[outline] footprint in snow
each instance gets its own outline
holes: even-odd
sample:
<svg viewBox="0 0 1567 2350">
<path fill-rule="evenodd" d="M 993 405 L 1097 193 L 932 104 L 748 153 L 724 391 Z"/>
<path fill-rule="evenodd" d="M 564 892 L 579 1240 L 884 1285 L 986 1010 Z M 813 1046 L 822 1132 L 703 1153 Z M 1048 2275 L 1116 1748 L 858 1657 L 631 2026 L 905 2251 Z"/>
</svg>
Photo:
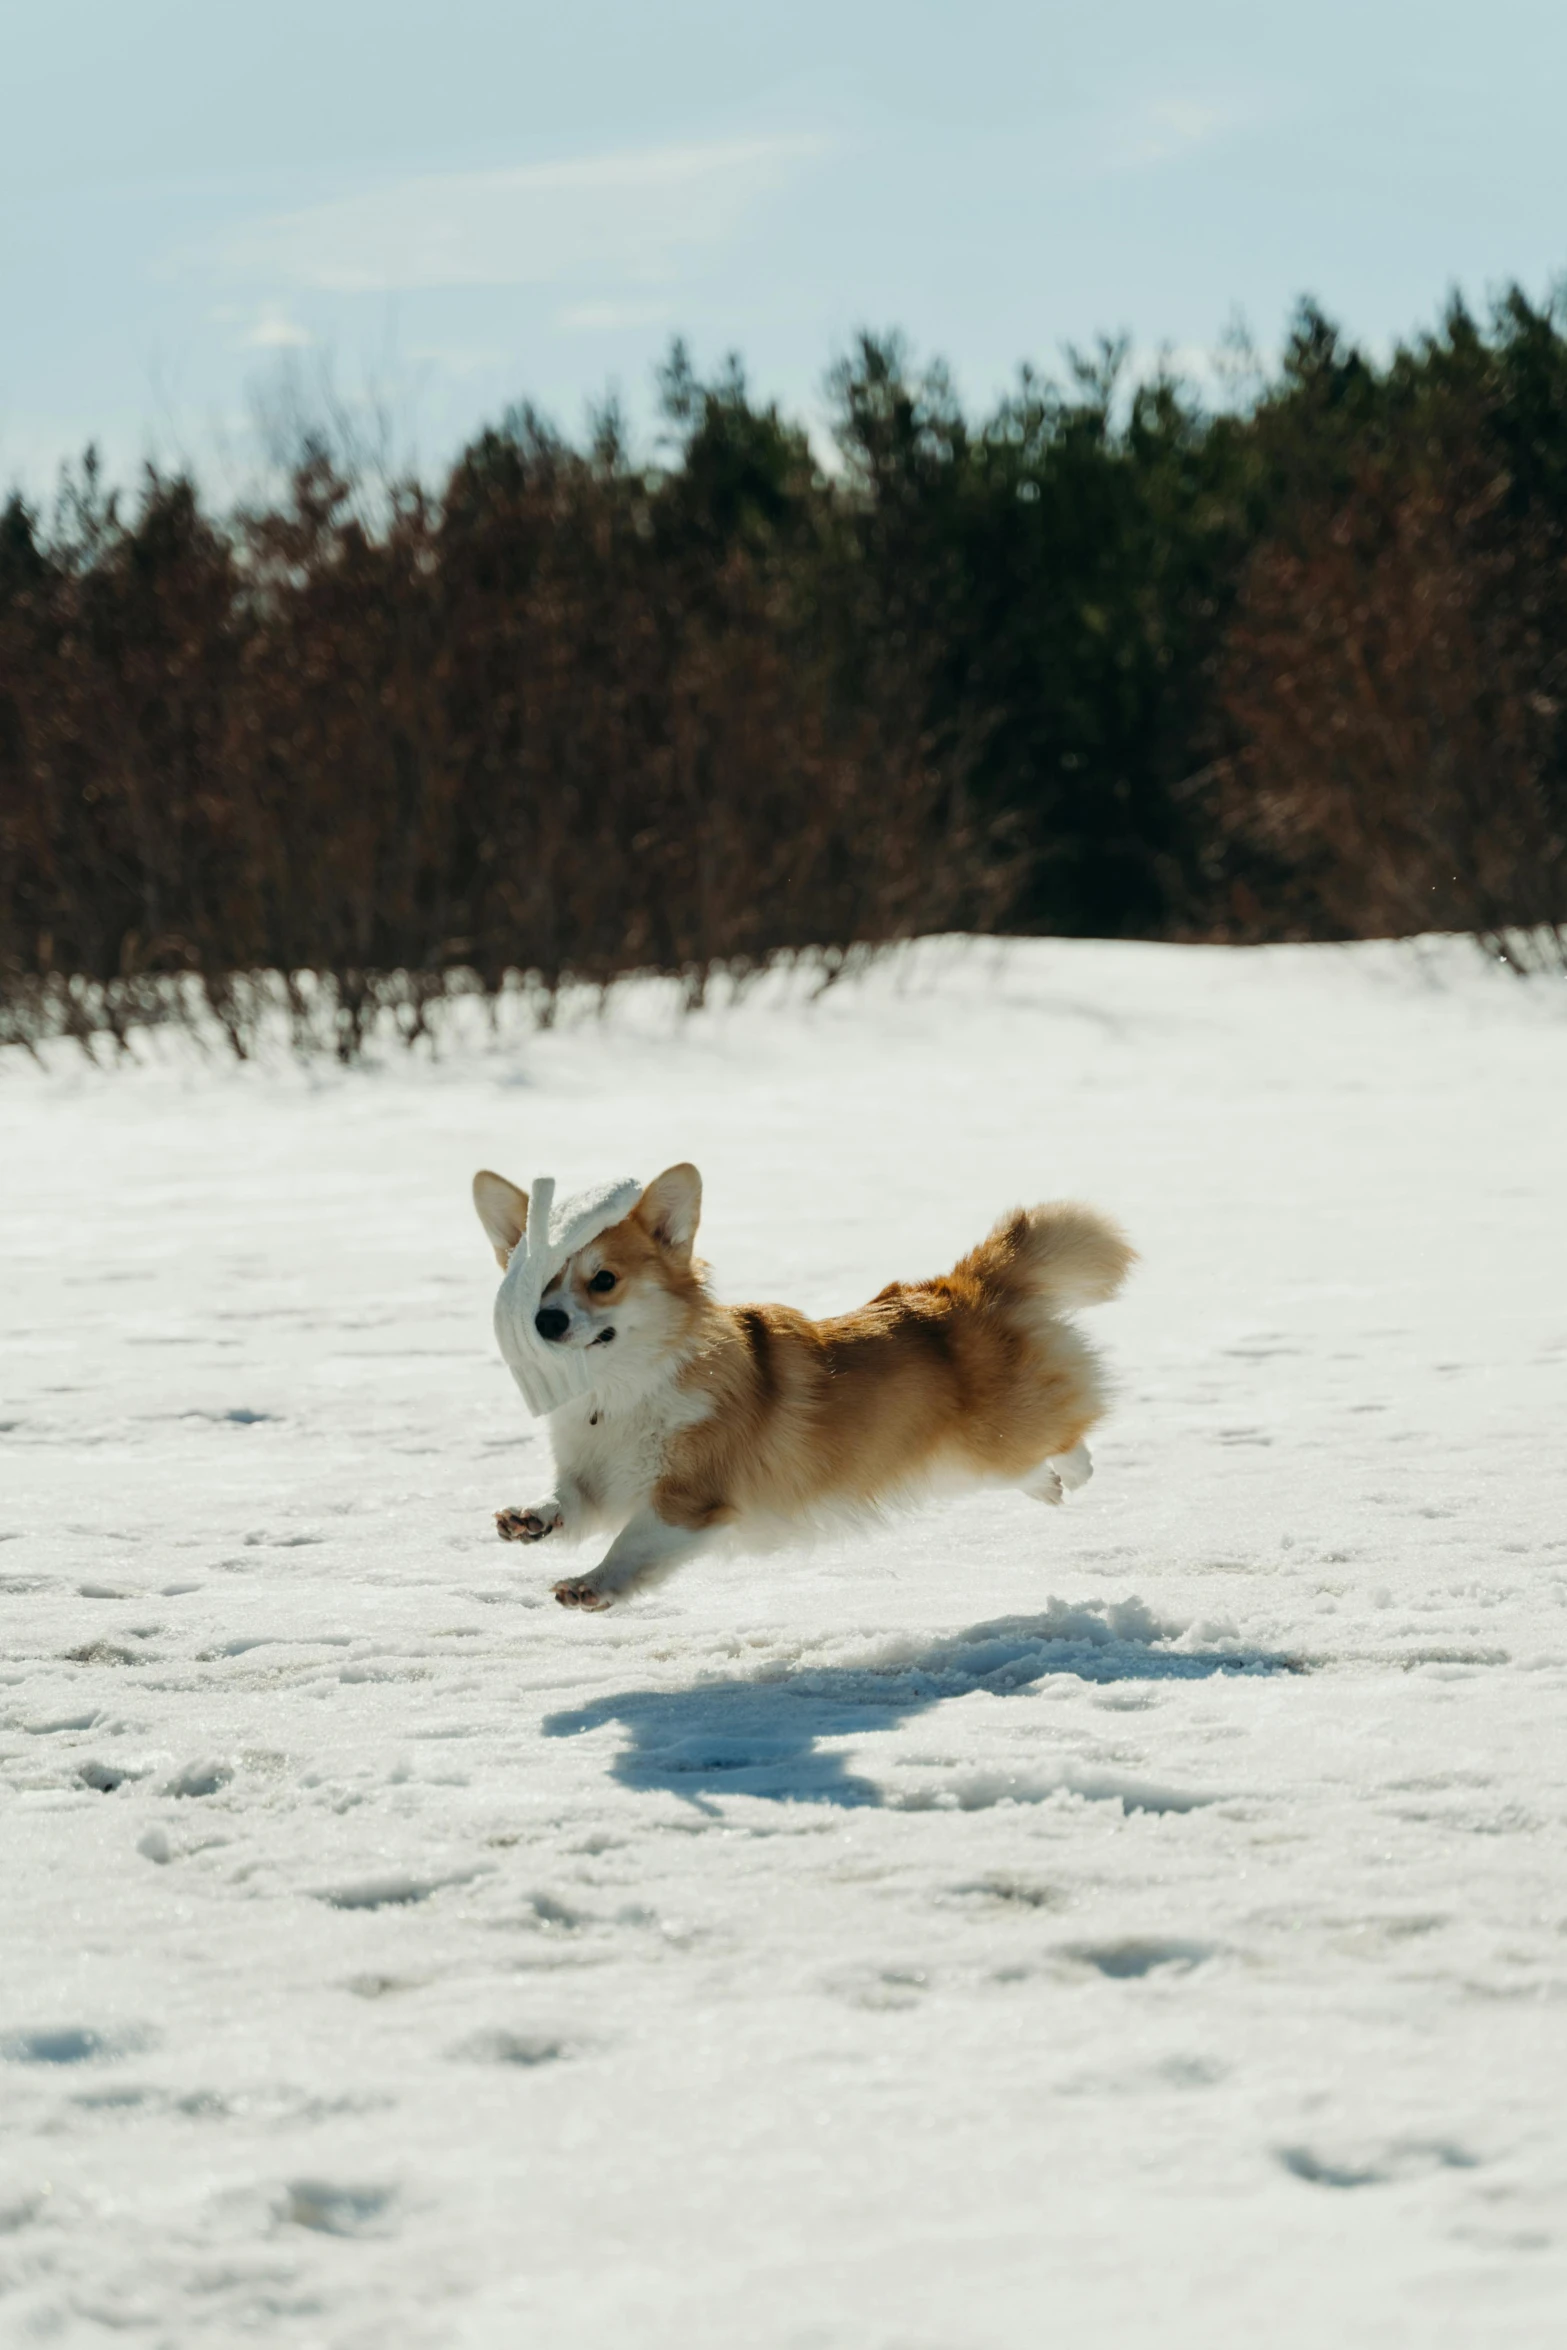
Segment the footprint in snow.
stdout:
<svg viewBox="0 0 1567 2350">
<path fill-rule="evenodd" d="M 116 2061 L 156 2046 L 156 2035 L 143 2028 L 102 2029 L 72 2025 L 24 2029 L 0 2035 L 0 2057 L 10 2062 L 40 2065 L 74 2065 L 79 2063 Z"/>
<path fill-rule="evenodd" d="M 569 2053 L 563 2041 L 546 2035 L 517 2033 L 502 2028 L 479 2032 L 447 2052 L 454 2060 L 534 2069 L 560 2059 Z"/>
<path fill-rule="evenodd" d="M 1068 1897 L 1061 1888 L 1042 1881 L 1019 1878 L 1008 1874 L 996 1873 L 982 1878 L 953 1886 L 938 1898 L 945 1902 L 957 1902 L 988 1910 L 1052 1910 L 1066 1906 Z"/>
<path fill-rule="evenodd" d="M 1217 1945 L 1193 1940 L 1132 1937 L 1099 1945 L 1075 1945 L 1068 1948 L 1065 1955 L 1113 1980 L 1139 1979 L 1161 1969 L 1171 1968 L 1188 1971 L 1217 1954 Z"/>
<path fill-rule="evenodd" d="M 854 2007 L 873 2012 L 906 2009 L 917 2005 L 929 1987 L 930 1979 L 925 1970 L 912 1966 L 861 1966 L 840 1969 L 825 1979 L 823 1988 Z"/>
<path fill-rule="evenodd" d="M 385 2232 L 395 2198 L 395 2189 L 378 2185 L 352 2185 L 313 2180 L 300 2180 L 289 2183 L 276 2210 L 281 2224 L 300 2226 L 321 2233 L 347 2238 Z"/>
<path fill-rule="evenodd" d="M 188 1763 L 165 1783 L 163 1793 L 178 1798 L 204 1798 L 217 1793 L 234 1778 L 233 1766 L 222 1759 L 208 1758 Z"/>
<path fill-rule="evenodd" d="M 1301 2145 L 1276 2149 L 1276 2158 L 1289 2173 L 1310 2184 L 1343 2190 L 1401 2181 L 1446 2169 L 1471 2169 L 1479 2166 L 1480 2158 L 1454 2142 L 1439 2140 L 1399 2140 L 1372 2150 L 1362 2147 L 1328 2156 Z"/>
<path fill-rule="evenodd" d="M 96 1759 L 90 1759 L 79 1765 L 76 1776 L 83 1785 L 98 1792 L 109 1793 L 128 1783 L 133 1783 L 148 1775 L 148 1765 L 106 1763 Z"/>
<path fill-rule="evenodd" d="M 424 1878 L 401 1872 L 333 1887 L 318 1888 L 312 1896 L 332 1907 L 345 1910 L 372 1910 L 390 1906 L 407 1906 L 421 1903 L 446 1887 L 468 1884 L 491 1872 L 489 1866 L 480 1866 Z"/>
</svg>

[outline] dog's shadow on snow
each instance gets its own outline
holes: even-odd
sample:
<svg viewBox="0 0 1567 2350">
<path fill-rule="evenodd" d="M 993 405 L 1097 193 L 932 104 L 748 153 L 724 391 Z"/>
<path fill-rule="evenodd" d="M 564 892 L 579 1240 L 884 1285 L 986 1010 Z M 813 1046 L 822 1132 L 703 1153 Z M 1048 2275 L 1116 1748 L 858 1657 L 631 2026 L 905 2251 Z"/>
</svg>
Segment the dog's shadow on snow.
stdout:
<svg viewBox="0 0 1567 2350">
<path fill-rule="evenodd" d="M 1184 1811 L 1212 1799 L 1069 1764 L 1018 1773 L 938 1765 L 939 1778 L 894 1793 L 852 1773 L 832 1742 L 887 1729 L 949 1701 L 978 1693 L 1004 1700 L 1061 1674 L 1100 1684 L 1204 1679 L 1219 1675 L 1261 1676 L 1304 1670 L 1299 1659 L 1250 1648 L 1182 1647 L 1139 1601 L 1107 1607 L 1070 1607 L 1054 1600 L 1041 1616 L 1003 1618 L 855 1664 L 758 1671 L 754 1676 L 704 1680 L 692 1688 L 627 1690 L 545 1717 L 544 1735 L 568 1738 L 618 1723 L 629 1736 L 613 1758 L 612 1775 L 628 1788 L 670 1790 L 709 1812 L 713 1794 L 745 1794 L 777 1802 L 977 1809 L 1005 1800 L 1039 1801 L 1061 1792 L 1120 1801 L 1127 1810 Z"/>
</svg>

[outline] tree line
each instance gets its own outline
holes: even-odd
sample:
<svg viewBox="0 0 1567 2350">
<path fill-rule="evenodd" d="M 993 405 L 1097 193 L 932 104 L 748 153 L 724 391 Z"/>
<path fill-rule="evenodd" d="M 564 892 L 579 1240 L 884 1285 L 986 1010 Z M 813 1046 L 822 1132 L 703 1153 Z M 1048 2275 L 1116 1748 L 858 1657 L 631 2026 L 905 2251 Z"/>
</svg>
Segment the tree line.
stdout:
<svg viewBox="0 0 1567 2350">
<path fill-rule="evenodd" d="M 271 1007 L 348 1056 L 383 1014 L 417 1036 L 453 994 L 525 990 L 545 1017 L 562 984 L 660 970 L 698 997 L 712 977 L 807 953 L 829 974 L 848 956 L 918 932 L 955 928 L 1251 942 L 1468 930 L 1517 963 L 1567 958 L 1567 334 L 1562 313 L 1513 289 L 1481 320 L 1455 300 L 1437 329 L 1375 359 L 1303 304 L 1275 369 L 1219 405 L 1170 373 L 1136 379 L 1109 343 L 1049 380 L 1026 370 L 987 414 L 968 415 L 941 365 L 917 367 L 897 337 L 863 337 L 828 380 L 834 458 L 821 462 L 801 425 L 753 398 L 737 361 L 703 381 L 677 344 L 659 377 L 664 441 L 656 463 L 633 453 L 612 409 L 574 442 L 524 405 L 470 443 L 441 482 L 361 480 L 324 439 L 306 440 L 280 494 L 217 514 L 188 477 L 150 472 L 133 499 L 108 489 L 90 452 L 46 517 L 15 494 L 0 513 L 0 1041 L 111 1034 L 204 1007 L 243 1053 Z"/>
</svg>

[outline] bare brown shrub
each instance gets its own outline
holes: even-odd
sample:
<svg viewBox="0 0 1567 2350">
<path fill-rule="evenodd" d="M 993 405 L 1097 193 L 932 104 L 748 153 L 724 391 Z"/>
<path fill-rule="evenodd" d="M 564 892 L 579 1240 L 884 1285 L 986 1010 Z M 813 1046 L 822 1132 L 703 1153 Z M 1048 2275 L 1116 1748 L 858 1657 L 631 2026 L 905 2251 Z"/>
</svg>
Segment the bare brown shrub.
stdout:
<svg viewBox="0 0 1567 2350">
<path fill-rule="evenodd" d="M 1543 527 L 1498 527 L 1507 482 L 1396 484 L 1369 474 L 1337 508 L 1308 515 L 1252 557 L 1227 645 L 1220 686 L 1221 711 L 1236 747 L 1217 769 L 1223 821 L 1235 848 L 1237 917 L 1256 934 L 1361 937 L 1467 930 L 1515 964 L 1567 959 L 1567 643 L 1560 626 L 1567 585 L 1559 549 Z"/>
<path fill-rule="evenodd" d="M 677 974 L 694 1000 L 717 970 L 744 975 L 781 953 L 820 952 L 827 970 L 850 949 L 996 915 L 1010 881 L 1006 861 L 969 817 L 950 765 L 938 775 L 902 700 L 843 696 L 831 637 L 783 559 L 741 544 L 697 561 L 658 542 L 641 478 L 545 439 L 491 436 L 467 457 L 438 507 L 412 486 L 392 494 L 383 528 L 368 528 L 341 473 L 318 451 L 299 466 L 288 502 L 221 532 L 205 521 L 187 484 L 152 481 L 130 526 L 106 504 L 67 556 L 13 562 L 0 585 L 0 1037 L 111 1034 L 206 1003 L 241 1054 L 280 989 L 298 1038 L 352 1055 L 383 1012 L 415 1037 L 451 993 L 495 993 L 523 974 L 546 1012 L 561 984 L 646 970 Z"/>
</svg>

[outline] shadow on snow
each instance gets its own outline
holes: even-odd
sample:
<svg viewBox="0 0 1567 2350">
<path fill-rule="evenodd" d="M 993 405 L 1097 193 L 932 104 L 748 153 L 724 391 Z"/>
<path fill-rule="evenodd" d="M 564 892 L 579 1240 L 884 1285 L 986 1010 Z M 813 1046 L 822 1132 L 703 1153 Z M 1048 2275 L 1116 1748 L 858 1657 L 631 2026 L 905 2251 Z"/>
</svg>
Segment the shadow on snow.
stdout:
<svg viewBox="0 0 1567 2350">
<path fill-rule="evenodd" d="M 613 1761 L 613 1776 L 629 1788 L 670 1790 L 709 1811 L 708 1794 L 746 1794 L 769 1800 L 907 1808 L 981 1809 L 1000 1801 L 1042 1801 L 1059 1792 L 1120 1801 L 1127 1810 L 1184 1811 L 1211 1800 L 1069 1763 L 1030 1772 L 957 1768 L 938 1785 L 894 1794 L 853 1773 L 827 1742 L 888 1730 L 947 1701 L 978 1693 L 1006 1699 L 1061 1674 L 1100 1684 L 1270 1675 L 1303 1670 L 1298 1659 L 1253 1649 L 1184 1649 L 1137 1599 L 1106 1608 L 1067 1606 L 1054 1600 L 1042 1616 L 1003 1618 L 860 1664 L 803 1668 L 700 1683 L 693 1688 L 625 1690 L 545 1718 L 545 1735 L 568 1738 L 618 1722 L 630 1736 Z"/>
</svg>

